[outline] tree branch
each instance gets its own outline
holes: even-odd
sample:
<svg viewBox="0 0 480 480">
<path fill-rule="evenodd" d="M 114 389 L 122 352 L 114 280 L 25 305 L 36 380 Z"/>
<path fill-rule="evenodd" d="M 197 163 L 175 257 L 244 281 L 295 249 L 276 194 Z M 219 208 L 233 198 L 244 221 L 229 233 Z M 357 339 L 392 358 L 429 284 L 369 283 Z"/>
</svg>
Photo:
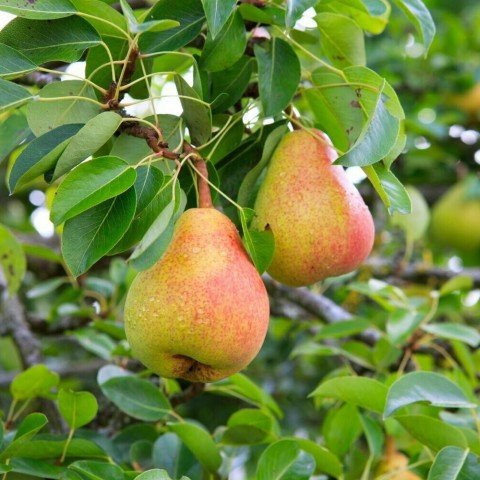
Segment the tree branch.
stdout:
<svg viewBox="0 0 480 480">
<path fill-rule="evenodd" d="M 350 320 L 354 318 L 350 313 L 325 296 L 316 293 L 305 287 L 294 288 L 283 285 L 277 282 L 267 275 L 263 275 L 263 279 L 270 296 L 274 298 L 282 298 L 292 302 L 313 315 L 322 319 L 331 324 Z M 367 344 L 374 344 L 380 339 L 381 335 L 379 332 L 373 329 L 367 329 L 359 335 Z"/>
<path fill-rule="evenodd" d="M 203 392 L 205 388 L 205 383 L 195 382 L 189 385 L 186 389 L 181 392 L 174 395 L 170 398 L 171 403 L 174 408 L 180 405 L 189 401 L 198 396 Z"/>
<path fill-rule="evenodd" d="M 43 357 L 40 345 L 38 341 L 32 333 L 26 320 L 24 308 L 16 295 L 8 297 L 7 283 L 3 273 L 0 269 L 0 297 L 2 302 L 1 309 L 2 323 L 17 347 L 24 368 L 43 362 Z M 49 419 L 54 430 L 61 431 L 65 431 L 65 425 L 55 403 L 49 400 L 42 400 L 43 408 Z"/>
<path fill-rule="evenodd" d="M 455 271 L 443 268 L 432 266 L 427 266 L 421 263 L 410 264 L 402 268 L 398 268 L 387 259 L 376 257 L 371 257 L 365 262 L 365 267 L 369 269 L 375 277 L 382 278 L 392 277 L 414 282 L 424 282 L 432 280 L 437 284 L 441 284 L 459 275 L 469 276 L 473 282 L 473 286 L 480 287 L 480 268 L 465 268 L 459 271 Z"/>
</svg>

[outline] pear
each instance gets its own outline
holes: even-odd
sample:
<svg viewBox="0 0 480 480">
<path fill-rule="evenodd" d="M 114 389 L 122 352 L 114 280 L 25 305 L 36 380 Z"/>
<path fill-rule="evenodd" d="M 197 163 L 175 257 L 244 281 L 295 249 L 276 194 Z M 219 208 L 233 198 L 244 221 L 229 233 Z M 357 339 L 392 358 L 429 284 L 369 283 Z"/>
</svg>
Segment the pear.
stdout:
<svg viewBox="0 0 480 480">
<path fill-rule="evenodd" d="M 471 194 L 470 191 L 474 189 L 475 185 L 478 180 L 474 177 L 468 177 L 463 181 L 458 183 L 445 193 L 436 204 L 433 209 L 432 214 L 431 230 L 433 238 L 443 245 L 451 247 L 461 252 L 470 253 L 480 252 L 480 196 Z"/>
<path fill-rule="evenodd" d="M 211 382 L 224 378 L 245 368 L 257 354 L 263 344 L 269 321 L 269 299 L 263 282 L 247 255 L 235 226 L 226 216 L 213 208 L 192 208 L 183 213 L 177 222 L 171 244 L 160 260 L 150 269 L 139 274 L 132 283 L 125 303 L 125 324 L 126 334 L 134 355 L 150 369 L 161 376 L 169 378 L 181 378 L 194 382 Z"/>
<path fill-rule="evenodd" d="M 347 177 L 343 167 L 331 165 L 337 155 L 326 135 L 319 131 L 296 130 L 287 134 L 280 142 L 272 156 L 265 178 L 259 190 L 254 208 L 256 215 L 251 225 L 258 230 L 271 229 L 275 239 L 275 252 L 268 272 L 274 279 L 291 286 L 309 285 L 328 277 L 341 275 L 356 269 L 370 253 L 374 239 L 374 226 L 372 217 L 360 194 Z"/>
</svg>

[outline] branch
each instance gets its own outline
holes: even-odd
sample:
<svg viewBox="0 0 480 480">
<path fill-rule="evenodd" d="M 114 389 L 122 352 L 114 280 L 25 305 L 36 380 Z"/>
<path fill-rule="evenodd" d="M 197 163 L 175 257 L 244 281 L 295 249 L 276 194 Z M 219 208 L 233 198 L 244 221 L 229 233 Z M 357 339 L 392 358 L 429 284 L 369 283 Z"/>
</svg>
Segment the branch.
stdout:
<svg viewBox="0 0 480 480">
<path fill-rule="evenodd" d="M 2 323 L 17 347 L 24 368 L 43 362 L 43 357 L 40 345 L 38 341 L 32 333 L 27 322 L 24 309 L 17 296 L 15 295 L 8 297 L 8 291 L 6 279 L 2 271 L 0 269 L 0 297 L 2 302 L 1 307 Z M 65 425 L 55 403 L 49 400 L 43 400 L 43 407 L 51 423 L 54 430 L 61 431 L 65 431 Z"/>
<path fill-rule="evenodd" d="M 285 299 L 292 302 L 313 315 L 322 319 L 331 324 L 350 320 L 354 318 L 350 313 L 325 296 L 316 293 L 305 287 L 295 288 L 283 285 L 277 282 L 267 275 L 263 275 L 263 279 L 267 289 L 271 297 Z M 373 329 L 366 329 L 360 336 L 362 340 L 369 344 L 374 344 L 380 339 L 381 335 L 379 332 Z"/>
<path fill-rule="evenodd" d="M 372 273 L 376 277 L 381 278 L 392 277 L 415 282 L 425 282 L 433 279 L 437 284 L 441 284 L 459 275 L 469 276 L 473 282 L 473 286 L 480 287 L 480 268 L 465 268 L 459 271 L 454 271 L 449 269 L 432 266 L 427 266 L 421 263 L 410 264 L 402 268 L 397 268 L 387 259 L 376 257 L 372 257 L 367 260 L 365 265 Z"/>
</svg>

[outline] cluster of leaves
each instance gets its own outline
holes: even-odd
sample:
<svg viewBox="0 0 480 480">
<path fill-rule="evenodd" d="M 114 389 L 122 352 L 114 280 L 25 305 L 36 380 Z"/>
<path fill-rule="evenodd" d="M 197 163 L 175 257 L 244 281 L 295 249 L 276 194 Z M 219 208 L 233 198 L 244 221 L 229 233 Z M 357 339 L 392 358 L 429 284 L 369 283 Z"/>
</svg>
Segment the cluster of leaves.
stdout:
<svg viewBox="0 0 480 480">
<path fill-rule="evenodd" d="M 184 157 L 185 171 L 193 168 L 187 154 L 182 156 L 182 146 L 188 127 L 188 139 L 209 164 L 212 187 L 217 188 L 221 177 L 222 197 L 238 207 L 247 247 L 260 271 L 265 268 L 273 252 L 273 241 L 267 233 L 249 232 L 250 207 L 256 183 L 276 143 L 263 127 L 266 116 L 282 123 L 299 121 L 284 111 L 292 101 L 301 113 L 303 123 L 312 122 L 330 135 L 339 153 L 338 165 L 362 167 L 390 211 L 409 212 L 409 197 L 389 168 L 405 145 L 404 113 L 395 93 L 385 79 L 366 67 L 365 34 L 378 35 L 387 27 L 391 6 L 386 2 L 370 3 L 316 2 L 293 1 L 265 4 L 188 0 L 180 5 L 171 0 L 160 0 L 151 9 L 132 11 L 127 2 L 121 2 L 122 14 L 100 0 L 15 2 L 1 1 L 0 9 L 19 15 L 0 32 L 0 45 L 3 61 L 0 73 L 0 109 L 10 112 L 1 129 L 18 129 L 22 123 L 21 137 L 14 137 L 7 147 L 14 148 L 20 141 L 31 140 L 12 164 L 8 180 L 10 192 L 17 192 L 41 177 L 55 189 L 51 218 L 55 225 L 63 225 L 62 254 L 72 275 L 79 276 L 105 255 L 115 255 L 136 246 L 131 258 L 138 270 L 150 267 L 167 247 L 175 220 L 186 206 L 195 205 L 195 189 L 189 174 L 179 175 L 167 158 Z M 29 72 L 53 73 L 43 65 L 49 62 L 74 62 L 84 57 L 87 77 L 50 83 L 37 92 L 11 81 Z M 398 0 L 398 4 L 412 20 L 427 50 L 431 43 L 435 26 L 423 3 Z M 183 110 L 181 117 L 156 112 L 155 99 L 163 99 L 162 86 L 173 79 Z M 157 142 L 168 144 L 170 155 L 156 149 L 154 154 L 143 140 L 132 136 L 132 122 L 144 139 L 148 128 Z M 316 6 L 315 28 L 296 27 L 306 8 Z M 124 109 L 145 104 L 152 116 L 131 117 Z M 245 135 L 245 114 L 257 111 L 257 119 L 249 128 L 253 133 Z M 256 166 L 237 190 L 247 167 Z M 184 77 L 187 71 L 194 73 L 191 86 Z M 47 29 L 56 33 L 46 38 L 42 33 Z M 125 92 L 138 100 L 125 101 Z"/>
<path fill-rule="evenodd" d="M 123 299 L 135 272 L 151 266 L 168 246 L 175 221 L 184 209 L 196 205 L 195 166 L 183 144 L 187 140 L 206 161 L 214 199 L 243 231 L 244 242 L 259 271 L 266 269 L 274 248 L 271 238 L 249 228 L 255 196 L 272 153 L 289 126 L 312 126 L 327 132 L 339 154 L 338 165 L 361 167 L 390 212 L 408 212 L 411 204 L 403 186 L 389 168 L 405 146 L 409 150 L 396 171 L 409 183 L 451 176 L 457 152 L 444 142 L 448 125 L 459 117 L 444 111 L 429 128 L 414 119 L 421 108 L 433 106 L 431 90 L 457 67 L 459 48 L 468 49 L 462 57 L 465 72 L 476 57 L 454 31 L 465 31 L 454 6 L 447 10 L 441 0 L 429 1 L 440 19 L 441 37 L 432 44 L 434 28 L 429 12 L 419 0 L 302 0 L 243 2 L 231 0 L 160 0 L 151 7 L 133 10 L 122 0 L 119 10 L 101 0 L 0 0 L 0 10 L 18 15 L 0 34 L 0 159 L 8 158 L 9 211 L 1 212 L 3 222 L 21 231 L 32 229 L 22 212 L 30 190 L 44 190 L 50 217 L 62 239 L 62 255 L 49 248 L 17 240 L 5 226 L 0 228 L 0 261 L 11 295 L 20 290 L 32 328 L 41 317 L 42 346 L 49 366 L 37 365 L 19 374 L 0 398 L 5 414 L 0 430 L 0 471 L 5 478 L 112 479 L 227 478 L 233 471 L 243 471 L 246 478 L 302 480 L 315 476 L 349 480 L 392 479 L 390 443 L 404 453 L 396 473 L 415 472 L 416 478 L 443 480 L 480 477 L 477 391 L 480 336 L 475 328 L 480 306 L 467 307 L 465 301 L 473 287 L 471 279 L 461 275 L 434 291 L 422 284 L 399 288 L 371 278 L 367 266 L 353 283 L 349 277 L 325 283 L 335 300 L 357 312 L 355 318 L 325 326 L 317 318 L 298 322 L 274 317 L 265 347 L 248 372 L 207 386 L 203 395 L 179 407 L 182 383 L 152 376 L 132 361 L 120 320 Z M 69 75 L 42 88 L 22 86 L 34 74 L 59 76 L 53 69 L 84 60 L 87 78 Z M 406 60 L 398 41 L 414 32 L 425 53 L 430 47 L 434 58 Z M 9 371 L 22 369 L 10 338 L 0 340 L 0 364 Z M 415 151 L 404 130 L 439 140 L 433 150 Z M 172 86 L 183 109 L 181 116 L 164 113 L 161 102 L 168 97 Z M 61 433 L 51 433 L 43 413 L 57 409 L 65 425 Z M 382 248 L 386 258 L 403 245 L 386 239 Z M 473 7 L 462 13 L 475 30 Z M 95 382 L 81 371 L 94 372 L 101 366 Z M 301 17 L 310 6 L 314 8 L 313 18 Z M 395 91 L 401 92 L 407 119 Z M 470 32 L 470 48 L 478 44 Z"/>
</svg>

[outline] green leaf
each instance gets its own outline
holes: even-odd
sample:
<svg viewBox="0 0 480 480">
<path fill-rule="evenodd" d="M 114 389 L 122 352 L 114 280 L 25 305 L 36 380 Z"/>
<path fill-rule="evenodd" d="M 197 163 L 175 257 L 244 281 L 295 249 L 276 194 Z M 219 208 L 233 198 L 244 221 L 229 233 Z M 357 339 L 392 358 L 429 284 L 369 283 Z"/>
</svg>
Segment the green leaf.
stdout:
<svg viewBox="0 0 480 480">
<path fill-rule="evenodd" d="M 441 287 L 439 292 L 440 296 L 445 296 L 457 291 L 462 291 L 466 292 L 473 289 L 473 280 L 471 276 L 465 275 L 458 275 L 445 282 Z"/>
<path fill-rule="evenodd" d="M 110 360 L 112 356 L 112 352 L 117 344 L 107 335 L 100 333 L 94 329 L 86 327 L 86 328 L 73 330 L 72 334 L 84 349 L 105 360 Z"/>
<path fill-rule="evenodd" d="M 89 120 L 85 125 L 71 140 L 57 162 L 54 172 L 53 179 L 57 179 L 61 176 L 68 172 L 74 167 L 94 153 L 101 147 L 111 138 L 122 122 L 122 117 L 114 112 L 104 112 Z"/>
<path fill-rule="evenodd" d="M 466 449 L 468 445 L 465 437 L 459 429 L 453 426 L 434 418 L 423 415 L 402 415 L 395 418 L 405 429 L 412 436 L 425 446 L 435 451 L 437 451 L 447 446 L 455 446 Z"/>
<path fill-rule="evenodd" d="M 158 437 L 154 444 L 152 457 L 154 466 L 160 467 L 164 469 L 175 479 L 179 478 L 182 475 L 196 475 L 196 472 L 200 473 L 200 465 L 194 456 L 187 447 L 183 444 L 178 436 L 175 433 L 167 432 Z M 185 478 L 183 476 L 181 480 Z"/>
<path fill-rule="evenodd" d="M 11 108 L 17 107 L 24 103 L 28 100 L 32 98 L 32 94 L 28 90 L 21 86 L 9 81 L 0 78 L 0 112 L 7 110 Z"/>
<path fill-rule="evenodd" d="M 24 243 L 22 246 L 24 251 L 26 255 L 32 257 L 37 258 L 62 265 L 63 263 L 62 257 L 53 250 L 47 247 L 39 245 L 27 244 Z"/>
<path fill-rule="evenodd" d="M 297 20 L 299 20 L 307 9 L 311 7 L 314 7 L 318 0 L 287 0 L 287 5 L 286 24 L 288 28 L 293 28 Z"/>
<path fill-rule="evenodd" d="M 8 46 L 0 43 L 0 58 L 2 58 L 2 62 L 0 65 L 0 77 L 11 78 L 25 74 L 36 69 L 37 65 L 32 62 L 26 57 L 23 54 Z"/>
<path fill-rule="evenodd" d="M 96 416 L 98 409 L 97 401 L 94 395 L 89 392 L 77 392 L 61 389 L 58 395 L 57 401 L 60 412 L 71 429 L 77 429 L 91 422 Z"/>
<path fill-rule="evenodd" d="M 264 169 L 267 165 L 281 140 L 288 131 L 288 127 L 285 125 L 281 125 L 270 133 L 265 142 L 261 158 L 257 165 L 248 172 L 241 183 L 237 199 L 239 204 L 245 207 L 253 207 L 258 190 L 258 181 Z"/>
<path fill-rule="evenodd" d="M 58 159 L 73 136 L 82 128 L 83 124 L 68 124 L 56 128 L 34 139 L 21 153 L 13 165 L 8 178 L 8 184 L 10 192 L 13 193 L 41 175 L 52 170 Z"/>
<path fill-rule="evenodd" d="M 390 314 L 387 323 L 387 334 L 392 343 L 396 345 L 402 345 L 408 340 L 421 323 L 425 316 L 425 312 L 412 309 L 395 308 Z"/>
<path fill-rule="evenodd" d="M 57 190 L 51 209 L 51 219 L 54 224 L 59 224 L 106 200 L 121 194 L 134 184 L 136 177 L 136 171 L 120 158 L 109 156 L 105 157 L 99 157 L 81 164 L 70 173 L 66 177 Z"/>
<path fill-rule="evenodd" d="M 246 376 L 240 373 L 237 373 L 224 380 L 208 385 L 208 391 L 211 392 L 236 397 L 252 404 L 265 407 L 277 417 L 282 417 L 283 413 L 273 398 L 268 393 L 253 382 Z"/>
<path fill-rule="evenodd" d="M 366 320 L 360 319 L 354 319 L 326 325 L 321 327 L 318 333 L 315 337 L 316 339 L 335 338 L 340 338 L 349 337 L 357 334 L 362 332 L 366 329 L 370 327 L 370 323 Z"/>
<path fill-rule="evenodd" d="M 24 18 L 16 18 L 6 25 L 0 32 L 0 41 L 19 51 L 34 63 L 40 64 L 55 60 L 69 63 L 77 61 L 86 49 L 99 44 L 101 40 L 96 30 L 86 21 L 76 16 L 72 16 L 51 20 L 32 20 Z M 46 36 L 45 32 L 50 32 Z"/>
<path fill-rule="evenodd" d="M 427 480 L 466 480 L 480 477 L 480 465 L 477 458 L 474 455 L 470 454 L 468 450 L 453 446 L 447 446 L 438 452 L 430 469 Z"/>
<path fill-rule="evenodd" d="M 402 214 L 407 214 L 411 213 L 411 201 L 407 191 L 403 185 L 390 170 L 386 169 L 384 165 L 380 163 L 376 163 L 376 164 L 364 167 L 363 168 L 373 186 L 379 195 L 391 215 L 395 212 L 398 212 Z"/>
<path fill-rule="evenodd" d="M 44 102 L 40 101 L 32 102 L 28 105 L 27 112 L 28 123 L 34 134 L 38 137 L 60 126 L 68 124 L 83 124 L 100 113 L 100 106 L 90 102 L 88 99 L 92 100 L 96 100 L 95 92 L 91 86 L 81 80 L 67 80 L 69 81 L 55 82 L 47 85 L 40 90 L 39 94 L 39 98 L 78 97 L 82 98 L 76 98 Z"/>
<path fill-rule="evenodd" d="M 324 53 L 334 66 L 341 68 L 357 65 L 366 65 L 366 57 L 363 32 L 356 22 L 345 16 L 332 13 L 321 13 L 316 16 L 315 20 L 321 33 L 321 43 Z M 337 35 L 340 30 L 342 35 Z"/>
<path fill-rule="evenodd" d="M 18 401 L 34 398 L 38 396 L 44 397 L 48 397 L 52 389 L 58 386 L 59 380 L 58 374 L 49 370 L 44 364 L 38 364 L 27 369 L 16 376 L 13 380 L 10 386 L 10 392 L 14 399 Z"/>
<path fill-rule="evenodd" d="M 213 473 L 217 471 L 221 464 L 222 459 L 216 445 L 208 431 L 196 424 L 191 422 L 186 421 L 179 423 L 172 423 L 168 425 L 169 430 L 175 433 L 195 456 L 206 470 Z"/>
<path fill-rule="evenodd" d="M 92 16 L 84 19 L 89 22 L 102 37 L 107 36 L 125 39 L 125 35 L 122 35 L 121 30 L 123 30 L 126 35 L 127 29 L 125 17 L 105 2 L 98 0 L 70 0 L 79 12 L 82 12 Z M 104 22 L 105 18 L 119 28 L 114 28 L 111 24 Z"/>
<path fill-rule="evenodd" d="M 212 123 L 210 107 L 196 100 L 201 100 L 195 89 L 189 86 L 187 82 L 179 75 L 175 75 L 175 83 L 178 94 L 182 96 L 180 99 L 183 109 L 183 117 L 189 130 L 192 141 L 196 146 L 200 146 L 208 141 L 211 135 L 211 127 Z"/>
<path fill-rule="evenodd" d="M 223 434 L 222 439 L 222 444 L 239 445 L 250 445 L 263 443 L 271 439 L 275 423 L 271 415 L 257 409 L 241 409 L 231 415 L 227 423 L 227 428 Z"/>
<path fill-rule="evenodd" d="M 254 45 L 254 52 L 258 63 L 259 89 L 260 96 L 265 116 L 272 116 L 277 114 L 288 106 L 298 86 L 300 79 L 300 63 L 296 54 L 292 48 L 288 43 L 281 39 L 274 37 L 271 42 L 266 43 L 264 46 Z"/>
<path fill-rule="evenodd" d="M 422 326 L 423 330 L 438 337 L 445 338 L 452 340 L 458 340 L 475 348 L 480 344 L 480 334 L 477 329 L 465 325 L 453 323 L 440 323 L 436 324 L 430 324 Z"/>
<path fill-rule="evenodd" d="M 135 480 L 171 480 L 171 478 L 165 470 L 155 469 L 151 470 L 149 470 L 144 472 L 135 478 Z"/>
<path fill-rule="evenodd" d="M 171 409 L 169 402 L 163 393 L 151 383 L 146 380 L 131 376 L 120 376 L 109 379 L 99 385 L 105 396 L 124 412 L 131 416 L 140 420 L 149 421 L 157 421 L 165 417 Z"/>
<path fill-rule="evenodd" d="M 335 13 L 346 14 L 358 23 L 361 28 L 368 32 L 375 34 L 382 33 L 388 23 L 391 7 L 385 0 L 373 1 L 351 0 L 330 0 L 330 1 L 317 3 L 316 7 L 316 11 L 320 13 L 324 11 Z"/>
<path fill-rule="evenodd" d="M 0 0 L 0 10 L 11 13 L 20 17 L 31 19 L 52 19 L 64 17 L 75 14 L 76 11 L 72 4 L 67 0 L 37 0 L 33 2 L 25 2 L 21 0 Z"/>
<path fill-rule="evenodd" d="M 16 147 L 24 142 L 31 134 L 23 109 L 17 109 L 12 111 L 0 124 L 0 162 L 12 152 Z"/>
<path fill-rule="evenodd" d="M 334 477 L 337 478 L 341 477 L 343 469 L 342 464 L 336 456 L 326 448 L 311 440 L 297 437 L 285 437 L 285 439 L 297 442 L 301 449 L 312 456 L 315 460 L 316 465 L 315 472 L 316 474 L 325 473 Z"/>
<path fill-rule="evenodd" d="M 385 105 L 383 94 L 384 86 L 382 86 L 378 95 L 376 105 L 373 113 L 358 139 L 354 145 L 348 152 L 337 159 L 334 164 L 346 166 L 367 166 L 378 162 L 387 156 L 395 143 L 400 130 L 400 123 L 399 119 L 390 114 Z"/>
<path fill-rule="evenodd" d="M 144 21 L 161 20 L 167 19 L 179 22 L 180 26 L 164 32 L 147 32 L 142 35 L 139 42 L 139 47 L 142 52 L 149 53 L 168 51 L 175 51 L 187 44 L 199 35 L 205 18 L 201 0 L 183 0 L 180 3 L 176 0 L 159 0 L 152 8 L 146 17 Z"/>
<path fill-rule="evenodd" d="M 164 176 L 160 170 L 152 165 L 142 165 L 136 169 L 137 174 L 135 182 L 135 189 L 137 200 L 136 216 L 140 213 L 148 206 L 160 189 L 164 182 Z"/>
<path fill-rule="evenodd" d="M 248 253 L 257 270 L 261 275 L 269 266 L 273 258 L 275 246 L 275 242 L 273 232 L 269 229 L 267 229 L 260 231 L 248 228 L 248 223 L 246 211 L 251 209 L 243 209 L 239 211 L 243 233 L 243 242 Z M 251 219 L 253 215 L 249 215 Z M 253 214 L 255 212 L 249 211 Z"/>
<path fill-rule="evenodd" d="M 233 65 L 227 69 L 220 72 L 215 72 L 211 74 L 212 89 L 210 98 L 213 101 L 212 108 L 215 113 L 221 112 L 226 110 L 235 104 L 241 97 L 248 85 L 253 71 L 254 60 L 244 55 Z"/>
<path fill-rule="evenodd" d="M 256 476 L 257 480 L 298 480 L 309 479 L 315 470 L 315 460 L 311 455 L 301 450 L 297 442 L 293 440 L 283 439 L 272 444 L 263 452 L 258 461 Z"/>
<path fill-rule="evenodd" d="M 427 54 L 435 35 L 435 25 L 432 17 L 428 9 L 421 0 L 394 0 L 396 5 L 404 12 L 415 27 L 425 47 L 425 55 Z"/>
<path fill-rule="evenodd" d="M 405 406 L 418 402 L 427 402 L 436 407 L 455 408 L 472 408 L 476 406 L 468 401 L 461 389 L 454 383 L 446 377 L 436 373 L 426 372 L 411 372 L 396 380 L 391 386 L 388 392 L 384 415 L 385 418 L 390 416 L 397 410 Z"/>
<path fill-rule="evenodd" d="M 200 65 L 203 69 L 213 72 L 224 70 L 236 63 L 243 56 L 247 42 L 245 26 L 242 17 L 238 11 L 235 11 L 229 18 L 215 39 L 210 35 L 208 35 L 206 41 L 200 60 Z"/>
<path fill-rule="evenodd" d="M 124 480 L 125 476 L 123 470 L 118 466 L 113 464 L 88 460 L 80 460 L 69 465 L 69 468 L 79 473 L 84 477 L 91 480 L 102 480 L 106 479 L 111 480 Z"/>
<path fill-rule="evenodd" d="M 12 295 L 18 291 L 23 280 L 26 270 L 26 261 L 25 254 L 20 244 L 12 233 L 7 228 L 0 224 L 0 263 L 7 285 L 9 295 Z"/>
<path fill-rule="evenodd" d="M 322 432 L 327 448 L 340 457 L 345 456 L 352 446 L 362 433 L 362 425 L 360 420 L 360 416 L 356 407 L 350 404 L 345 404 L 337 409 L 329 409 L 322 427 Z"/>
<path fill-rule="evenodd" d="M 43 460 L 38 460 L 26 458 L 15 458 L 10 460 L 10 464 L 13 472 L 42 478 L 51 478 L 55 479 L 60 478 L 61 474 L 65 468 L 54 465 Z"/>
<path fill-rule="evenodd" d="M 48 422 L 47 418 L 44 414 L 38 413 L 33 413 L 26 416 L 21 423 L 18 428 L 12 442 L 0 453 L 0 461 L 10 458 L 16 455 L 17 450 L 25 445 L 29 445 L 32 443 L 32 439 Z"/>
<path fill-rule="evenodd" d="M 19 444 L 15 442 L 9 445 L 0 455 L 0 459 L 12 457 L 26 457 L 30 459 L 57 459 L 61 456 L 65 446 L 65 439 L 55 441 L 47 440 L 31 440 Z M 66 454 L 67 458 L 96 458 L 107 459 L 108 457 L 99 446 L 92 442 L 82 439 L 73 439 L 68 446 Z"/>
<path fill-rule="evenodd" d="M 382 428 L 379 423 L 367 416 L 361 415 L 360 419 L 362 426 L 368 445 L 371 454 L 376 458 L 381 457 L 384 443 L 385 440 L 384 435 Z"/>
<path fill-rule="evenodd" d="M 308 397 L 318 397 L 316 396 L 339 399 L 343 401 L 375 412 L 382 413 L 384 408 L 388 389 L 381 383 L 371 378 L 354 376 L 342 376 L 327 380 L 319 385 Z"/>
<path fill-rule="evenodd" d="M 237 0 L 202 0 L 204 10 L 210 35 L 213 40 L 220 31 L 232 13 Z"/>
<path fill-rule="evenodd" d="M 68 267 L 74 276 L 78 276 L 85 272 L 97 261 L 110 251 L 127 230 L 133 218 L 136 207 L 136 200 L 134 188 L 132 187 L 121 195 L 106 201 L 65 222 L 62 238 L 62 253 Z"/>
<path fill-rule="evenodd" d="M 157 241 L 162 234 L 167 231 L 173 233 L 174 214 L 175 206 L 175 201 L 173 198 L 160 213 L 147 231 L 138 245 L 133 252 L 130 258 L 132 260 L 140 256 Z M 170 239 L 171 235 L 169 235 Z"/>
<path fill-rule="evenodd" d="M 146 231 L 139 244 L 129 259 L 133 267 L 138 270 L 144 270 L 154 265 L 161 257 L 167 249 L 173 236 L 175 223 L 184 210 L 187 202 L 186 195 L 179 187 L 179 182 L 176 185 L 176 194 L 175 199 L 164 208 Z M 173 207 L 173 215 L 169 215 Z"/>
</svg>

